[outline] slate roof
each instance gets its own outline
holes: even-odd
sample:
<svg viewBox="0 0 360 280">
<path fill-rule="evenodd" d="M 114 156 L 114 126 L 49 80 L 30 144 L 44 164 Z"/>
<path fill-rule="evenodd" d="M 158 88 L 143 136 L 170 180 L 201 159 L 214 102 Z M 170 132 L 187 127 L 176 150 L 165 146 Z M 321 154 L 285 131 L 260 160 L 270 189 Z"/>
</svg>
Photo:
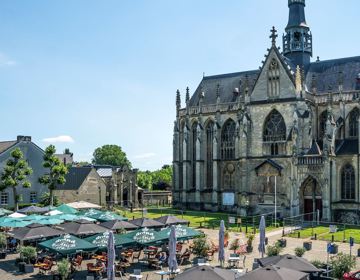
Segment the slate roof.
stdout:
<svg viewBox="0 0 360 280">
<path fill-rule="evenodd" d="M 346 91 L 356 90 L 357 80 L 358 76 L 360 72 L 360 56 L 352 57 L 329 60 L 322 61 L 316 62 L 311 63 L 307 73 L 306 80 L 307 89 L 311 90 L 312 86 L 312 76 L 315 75 L 316 83 L 317 93 L 328 93 L 330 85 L 333 89 L 333 90 L 337 91 L 338 87 L 339 72 L 342 72 L 343 78 L 343 90 Z"/>
<path fill-rule="evenodd" d="M 320 148 L 317 142 L 313 138 L 311 148 L 308 150 L 307 155 L 315 156 L 314 155 L 320 156 L 322 153 Z"/>
<path fill-rule="evenodd" d="M 2 153 L 17 143 L 17 141 L 4 141 L 0 142 L 0 154 Z"/>
<path fill-rule="evenodd" d="M 254 86 L 254 82 L 258 76 L 261 70 L 252 70 L 254 71 L 249 71 L 226 74 L 223 75 L 205 76 L 202 80 L 200 84 L 193 95 L 190 100 L 190 106 L 198 106 L 200 98 L 201 92 L 204 92 L 203 104 L 216 104 L 217 94 L 217 86 L 219 83 L 220 103 L 226 103 L 233 102 L 237 99 L 234 96 L 234 89 L 239 88 L 240 95 L 243 95 L 245 91 L 245 81 L 247 76 L 248 82 L 249 92 L 251 92 Z"/>
<path fill-rule="evenodd" d="M 317 94 L 324 94 L 329 92 L 329 84 L 335 92 L 338 88 L 339 72 L 342 72 L 343 80 L 343 91 L 360 90 L 360 80 L 356 81 L 360 73 L 360 56 L 352 57 L 329 60 L 312 62 L 309 66 L 305 80 L 308 91 L 311 91 L 312 87 L 312 77 L 315 75 Z M 200 98 L 202 92 L 204 92 L 203 105 L 216 104 L 217 86 L 219 84 L 220 103 L 228 103 L 236 101 L 236 98 L 234 94 L 234 89 L 239 88 L 240 95 L 243 95 L 245 91 L 245 81 L 247 76 L 248 82 L 249 92 L 252 92 L 255 82 L 261 70 L 252 70 L 248 71 L 210 76 L 205 76 L 192 96 L 189 103 L 190 107 L 198 106 Z M 295 72 L 296 66 L 288 58 L 282 56 L 285 66 L 289 66 L 291 71 Z"/>
<path fill-rule="evenodd" d="M 69 170 L 68 174 L 66 176 L 66 183 L 63 185 L 59 185 L 56 190 L 75 190 L 79 189 L 93 168 L 89 167 L 71 167 Z"/>
</svg>

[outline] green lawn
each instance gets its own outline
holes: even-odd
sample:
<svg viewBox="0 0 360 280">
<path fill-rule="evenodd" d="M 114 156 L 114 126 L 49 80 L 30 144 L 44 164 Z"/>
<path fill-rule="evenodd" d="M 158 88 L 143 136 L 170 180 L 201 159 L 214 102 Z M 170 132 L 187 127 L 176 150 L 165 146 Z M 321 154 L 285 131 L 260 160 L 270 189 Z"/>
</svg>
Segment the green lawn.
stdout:
<svg viewBox="0 0 360 280">
<path fill-rule="evenodd" d="M 180 210 L 169 208 L 148 208 L 146 218 L 157 218 L 161 216 L 168 215 L 173 215 L 178 217 L 189 221 L 191 227 L 202 227 L 218 229 L 219 228 L 220 220 L 224 220 L 227 225 L 229 214 L 225 213 L 216 213 L 200 211 L 185 211 L 183 215 Z M 142 212 L 138 211 L 131 212 L 122 210 L 116 210 L 121 214 L 129 219 L 138 218 L 142 217 Z M 231 229 L 229 230 L 238 232 L 240 231 L 240 227 L 234 224 L 229 225 Z M 249 222 L 248 227 L 248 233 L 253 232 L 253 226 L 252 222 Z M 246 225 L 244 222 L 241 227 L 242 232 L 246 232 Z M 274 230 L 276 227 L 269 226 L 266 230 Z M 258 222 L 254 224 L 254 225 L 258 233 Z"/>
<path fill-rule="evenodd" d="M 295 231 L 287 236 L 290 236 L 288 237 L 298 238 L 298 232 L 300 232 L 300 238 L 309 238 L 313 236 L 313 232 L 315 234 L 316 232 L 318 240 L 331 241 L 332 241 L 332 235 L 334 235 L 334 241 L 337 242 L 343 242 L 344 238 L 348 241 L 349 241 L 349 237 L 353 237 L 354 238 L 354 242 L 360 244 L 360 229 L 356 228 L 349 228 L 344 230 L 340 228 L 336 233 L 330 233 L 329 231 L 329 227 L 323 226 L 319 226 L 312 229 L 313 228 L 308 228 L 301 230 Z"/>
</svg>

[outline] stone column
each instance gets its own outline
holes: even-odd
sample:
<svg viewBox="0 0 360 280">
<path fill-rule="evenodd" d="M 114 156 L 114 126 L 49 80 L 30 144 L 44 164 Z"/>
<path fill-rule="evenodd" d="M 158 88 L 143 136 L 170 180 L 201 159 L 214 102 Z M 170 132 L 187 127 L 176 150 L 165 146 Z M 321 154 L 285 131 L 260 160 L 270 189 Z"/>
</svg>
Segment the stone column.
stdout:
<svg viewBox="0 0 360 280">
<path fill-rule="evenodd" d="M 187 150 L 187 140 L 184 136 L 183 145 L 183 149 L 182 153 L 183 157 L 183 174 L 180 175 L 183 176 L 182 184 L 183 182 L 182 197 L 182 202 L 185 207 L 187 201 L 186 192 L 188 188 L 188 174 L 189 164 Z"/>
<path fill-rule="evenodd" d="M 195 198 L 195 202 L 198 204 L 197 207 L 200 207 L 201 198 L 200 196 L 200 192 L 202 188 L 201 186 L 203 175 L 201 171 L 202 171 L 201 151 L 201 145 L 202 141 L 201 140 L 203 135 L 202 134 L 202 130 L 198 124 L 197 129 L 196 149 L 196 166 L 195 168 L 196 176 L 195 189 L 196 187 Z"/>
<path fill-rule="evenodd" d="M 219 186 L 218 177 L 218 158 L 219 160 L 218 152 L 219 148 L 218 147 L 218 137 L 217 133 L 216 124 L 214 129 L 213 148 L 213 186 L 212 199 L 212 203 L 218 205 L 218 190 Z"/>
</svg>

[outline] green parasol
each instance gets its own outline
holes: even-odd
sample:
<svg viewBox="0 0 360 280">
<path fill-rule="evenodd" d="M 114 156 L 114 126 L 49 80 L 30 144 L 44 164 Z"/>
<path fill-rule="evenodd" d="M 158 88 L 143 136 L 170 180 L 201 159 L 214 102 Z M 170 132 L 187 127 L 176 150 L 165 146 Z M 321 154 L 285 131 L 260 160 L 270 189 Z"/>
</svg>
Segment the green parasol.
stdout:
<svg viewBox="0 0 360 280">
<path fill-rule="evenodd" d="M 186 240 L 195 238 L 200 236 L 204 234 L 200 232 L 189 227 L 181 225 L 176 225 L 175 228 L 176 239 L 179 240 Z M 164 240 L 168 240 L 170 235 L 171 228 L 167 228 L 158 232 L 158 235 L 159 239 Z"/>
<path fill-rule="evenodd" d="M 4 208 L 0 208 L 0 216 L 4 216 L 11 213 L 13 212 Z"/>
<path fill-rule="evenodd" d="M 65 214 L 75 214 L 79 212 L 76 209 L 65 204 L 63 204 L 59 206 L 54 209 L 57 210 Z"/>
<path fill-rule="evenodd" d="M 156 230 L 146 228 L 142 228 L 122 235 L 121 236 L 128 238 L 129 238 L 137 243 L 141 245 L 148 245 L 160 242 L 162 240 L 160 239 L 159 238 L 159 232 L 154 231 Z"/>
<path fill-rule="evenodd" d="M 101 233 L 85 238 L 84 240 L 85 240 L 96 246 L 100 249 L 106 249 L 108 245 L 109 233 L 109 231 Z M 133 245 L 137 242 L 129 238 L 123 236 L 125 235 L 116 234 L 115 236 L 114 234 L 115 246 L 118 247 L 124 247 Z"/>
<path fill-rule="evenodd" d="M 48 218 L 39 220 L 36 222 L 43 225 L 57 225 L 65 222 L 64 221 L 64 220 L 51 217 Z"/>
<path fill-rule="evenodd" d="M 37 215 L 38 214 L 33 214 L 22 218 L 18 218 L 21 219 L 23 221 L 37 221 L 48 218 L 47 216 Z"/>
<path fill-rule="evenodd" d="M 82 211 L 78 214 L 80 215 L 88 217 L 92 217 L 94 215 L 99 214 L 104 212 L 96 209 L 87 209 L 89 210 Z"/>
<path fill-rule="evenodd" d="M 68 255 L 83 251 L 94 251 L 98 248 L 97 247 L 87 241 L 68 234 L 65 235 L 60 237 L 58 237 L 39 243 L 38 245 L 39 247 L 44 248 L 50 251 L 64 255 Z"/>
<path fill-rule="evenodd" d="M 98 213 L 88 216 L 89 217 L 96 219 L 99 221 L 104 222 L 114 220 L 118 220 L 127 221 L 128 219 L 122 216 L 121 216 L 109 211 L 104 212 Z"/>
<path fill-rule="evenodd" d="M 6 227 L 13 228 L 24 227 L 32 223 L 32 221 L 23 221 L 18 219 L 15 219 L 11 220 L 5 220 L 2 222 L 0 222 L 0 227 Z"/>
</svg>

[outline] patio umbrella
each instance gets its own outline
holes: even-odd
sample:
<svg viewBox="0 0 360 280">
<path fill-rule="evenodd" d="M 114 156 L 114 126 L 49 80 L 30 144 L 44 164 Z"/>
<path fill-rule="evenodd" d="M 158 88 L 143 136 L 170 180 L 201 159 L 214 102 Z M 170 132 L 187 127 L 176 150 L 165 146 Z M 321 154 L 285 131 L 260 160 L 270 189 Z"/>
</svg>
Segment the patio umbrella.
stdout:
<svg viewBox="0 0 360 280">
<path fill-rule="evenodd" d="M 157 232 L 152 229 L 144 228 L 143 228 L 121 235 L 124 237 L 130 238 L 132 240 L 141 245 L 148 245 L 159 242 L 160 240 L 158 236 L 158 232 Z"/>
<path fill-rule="evenodd" d="M 194 266 L 175 277 L 175 280 L 187 280 L 191 279 L 202 280 L 235 280 L 235 277 L 236 273 L 230 270 L 223 269 L 215 267 L 207 266 Z"/>
<path fill-rule="evenodd" d="M 86 209 L 88 210 L 84 210 L 78 213 L 81 214 L 79 215 L 86 216 L 90 217 L 96 214 L 103 213 L 103 211 L 95 209 Z"/>
<path fill-rule="evenodd" d="M 50 217 L 51 218 L 47 218 L 36 221 L 40 224 L 45 225 L 57 225 L 61 224 L 65 222 L 64 220 Z"/>
<path fill-rule="evenodd" d="M 20 219 L 20 220 L 27 221 L 36 221 L 47 218 L 49 217 L 41 215 L 35 214 L 34 214 L 21 218 Z"/>
<path fill-rule="evenodd" d="M 244 275 L 239 277 L 238 279 L 245 280 L 261 280 L 265 279 L 270 280 L 303 280 L 308 279 L 308 274 L 294 270 L 276 266 L 271 265 L 262 268 L 256 269 Z"/>
<path fill-rule="evenodd" d="M 107 268 L 107 279 L 110 280 L 115 280 L 115 252 L 114 239 L 114 235 L 112 231 L 110 231 L 109 234 L 108 238 L 107 251 L 107 261 L 108 259 Z"/>
<path fill-rule="evenodd" d="M 24 227 L 32 223 L 31 221 L 22 221 L 18 219 L 13 219 L 15 220 L 6 220 L 2 222 L 0 222 L 0 227 L 19 228 Z"/>
<path fill-rule="evenodd" d="M 0 208 L 0 216 L 4 216 L 9 214 L 13 212 L 4 208 Z"/>
<path fill-rule="evenodd" d="M 159 228 L 164 226 L 165 225 L 155 220 L 146 218 L 139 218 L 129 221 L 129 222 L 141 228 Z"/>
<path fill-rule="evenodd" d="M 320 272 L 321 270 L 317 268 L 308 261 L 306 259 L 288 254 L 285 254 L 285 255 L 269 257 L 258 259 L 258 263 L 263 267 L 270 265 L 275 265 L 279 267 L 283 267 L 286 268 L 307 273 L 313 273 Z"/>
<path fill-rule="evenodd" d="M 158 234 L 158 238 L 162 240 L 168 240 L 170 235 L 171 235 L 171 228 L 173 227 L 175 228 L 176 236 L 178 240 L 186 240 L 201 236 L 203 234 L 202 233 L 189 227 L 181 225 L 175 225 L 177 226 L 172 226 L 169 228 L 164 229 L 159 231 Z"/>
<path fill-rule="evenodd" d="M 176 255 L 176 242 L 177 244 L 176 235 L 175 227 L 173 226 L 171 226 L 170 234 L 169 239 L 169 251 L 168 264 L 170 272 L 175 272 L 178 267 Z"/>
<path fill-rule="evenodd" d="M 100 225 L 111 230 L 120 230 L 122 229 L 127 230 L 133 230 L 138 228 L 137 226 L 133 224 L 126 221 L 112 220 L 113 221 L 109 221 L 101 223 Z"/>
<path fill-rule="evenodd" d="M 39 243 L 38 246 L 42 248 L 46 249 L 50 251 L 64 255 L 68 255 L 83 251 L 94 251 L 98 248 L 92 244 L 84 240 L 68 234 L 66 234 L 66 235 L 58 237 Z"/>
<path fill-rule="evenodd" d="M 181 224 L 188 225 L 189 223 L 189 221 L 181 219 L 175 216 L 167 215 L 169 216 L 164 216 L 154 219 L 155 220 L 165 225 L 169 225 L 167 226 Z"/>
<path fill-rule="evenodd" d="M 265 233 L 266 229 L 265 218 L 264 216 L 261 216 L 261 218 L 259 226 L 259 230 L 260 234 L 259 238 L 260 238 L 259 242 L 259 246 L 258 249 L 261 254 L 262 259 L 264 257 L 265 249 Z"/>
<path fill-rule="evenodd" d="M 114 220 L 120 220 L 127 221 L 128 219 L 122 216 L 121 216 L 109 211 L 105 211 L 107 212 L 102 212 L 92 215 L 88 216 L 102 222 Z"/>
<path fill-rule="evenodd" d="M 65 214 L 76 214 L 78 211 L 76 209 L 65 204 L 63 204 L 59 206 L 54 209 L 57 210 Z"/>
<path fill-rule="evenodd" d="M 224 222 L 222 219 L 220 223 L 219 236 L 219 244 L 218 259 L 221 265 L 222 266 L 225 260 L 225 251 L 224 247 L 225 231 L 225 227 Z"/>
<path fill-rule="evenodd" d="M 82 201 L 77 202 L 67 203 L 67 205 L 74 208 L 79 210 L 80 209 L 92 209 L 90 208 L 97 209 L 101 209 L 101 206 L 99 205 L 88 202 Z"/>
<path fill-rule="evenodd" d="M 9 215 L 8 216 L 8 217 L 17 218 L 21 218 L 26 217 L 26 215 L 16 212 L 13 213 Z"/>
<path fill-rule="evenodd" d="M 53 210 L 52 210 L 45 214 L 45 215 L 52 216 L 63 214 L 64 213 L 56 209 L 55 209 Z"/>
<path fill-rule="evenodd" d="M 100 249 L 106 249 L 108 245 L 109 234 L 109 231 L 108 231 L 91 236 L 84 238 L 84 240 L 85 240 L 96 246 Z M 131 239 L 119 234 L 115 234 L 114 237 L 114 244 L 116 247 L 120 247 L 134 245 L 135 241 Z"/>
<path fill-rule="evenodd" d="M 24 227 L 15 229 L 8 234 L 16 239 L 23 241 L 28 240 L 33 240 L 51 237 L 58 236 L 65 234 L 61 231 L 38 223 L 32 223 Z"/>
<path fill-rule="evenodd" d="M 47 207 L 40 207 L 33 205 L 32 206 L 26 207 L 19 210 L 17 211 L 20 213 L 26 213 L 24 214 L 31 213 L 45 213 L 49 211 L 49 208 Z"/>
<path fill-rule="evenodd" d="M 107 231 L 107 229 L 103 227 L 86 220 L 82 219 L 66 223 L 59 226 L 58 225 L 59 228 L 67 233 L 75 235 L 90 235 L 99 233 Z"/>
</svg>

